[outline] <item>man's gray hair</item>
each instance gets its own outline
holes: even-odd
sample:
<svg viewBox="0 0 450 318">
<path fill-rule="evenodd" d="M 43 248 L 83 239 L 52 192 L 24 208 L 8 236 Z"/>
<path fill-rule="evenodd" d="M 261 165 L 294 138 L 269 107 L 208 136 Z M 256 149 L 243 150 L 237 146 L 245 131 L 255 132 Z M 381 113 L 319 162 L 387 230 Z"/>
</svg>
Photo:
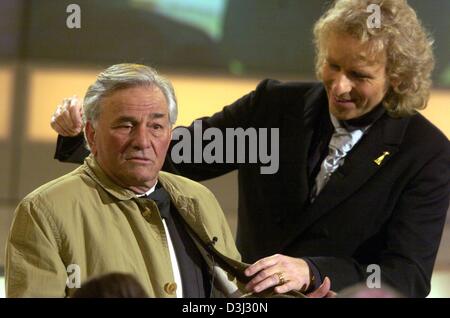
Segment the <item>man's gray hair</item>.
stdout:
<svg viewBox="0 0 450 318">
<path fill-rule="evenodd" d="M 169 120 L 172 127 L 175 123 L 178 115 L 176 98 L 173 87 L 169 80 L 161 76 L 152 68 L 144 65 L 123 63 L 110 66 L 98 75 L 95 83 L 90 85 L 85 95 L 83 105 L 84 105 L 83 120 L 85 124 L 88 121 L 95 123 L 101 111 L 100 103 L 102 98 L 107 96 L 118 90 L 138 86 L 156 86 L 161 90 L 165 97 L 168 105 Z"/>
</svg>

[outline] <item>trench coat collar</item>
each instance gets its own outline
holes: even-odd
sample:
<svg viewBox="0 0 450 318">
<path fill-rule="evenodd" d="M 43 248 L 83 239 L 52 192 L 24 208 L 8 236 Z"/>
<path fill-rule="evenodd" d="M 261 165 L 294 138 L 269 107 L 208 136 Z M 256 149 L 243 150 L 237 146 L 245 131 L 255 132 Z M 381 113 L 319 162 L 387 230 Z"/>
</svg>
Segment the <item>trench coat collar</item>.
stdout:
<svg viewBox="0 0 450 318">
<path fill-rule="evenodd" d="M 180 192 L 169 176 L 171 174 L 164 172 L 159 172 L 158 180 L 169 194 L 174 205 L 188 224 L 200 237 L 205 242 L 211 241 L 211 236 L 210 234 L 204 225 L 198 208 L 199 204 L 197 199 L 193 197 Z M 84 165 L 82 168 L 101 188 L 118 201 L 125 201 L 135 199 L 139 199 L 133 191 L 124 188 L 118 185 L 106 174 L 92 154 L 85 159 Z"/>
</svg>

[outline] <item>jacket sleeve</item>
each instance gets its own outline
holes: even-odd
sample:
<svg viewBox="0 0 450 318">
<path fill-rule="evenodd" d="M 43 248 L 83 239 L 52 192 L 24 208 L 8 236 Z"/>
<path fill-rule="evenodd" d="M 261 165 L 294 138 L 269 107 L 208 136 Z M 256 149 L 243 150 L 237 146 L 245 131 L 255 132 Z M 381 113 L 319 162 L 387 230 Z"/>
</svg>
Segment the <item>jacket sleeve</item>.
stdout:
<svg viewBox="0 0 450 318">
<path fill-rule="evenodd" d="M 55 226 L 51 219 L 43 213 L 36 205 L 29 201 L 23 201 L 16 210 L 9 237 L 6 250 L 6 297 L 65 297 L 65 293 L 67 276 L 66 268 L 59 254 L 59 239 L 55 234 Z"/>
<path fill-rule="evenodd" d="M 386 283 L 408 297 L 424 297 L 429 294 L 431 277 L 440 242 L 449 204 L 450 184 L 450 157 L 449 152 L 444 152 L 430 160 L 409 184 L 398 201 L 384 233 L 385 238 L 383 246 L 378 247 L 379 263 L 381 282 L 381 287 Z M 331 280 L 333 290 L 337 290 L 361 281 L 373 282 L 376 277 L 375 270 L 366 264 L 360 264 L 351 258 L 329 257 L 309 257 L 308 259 L 319 269 L 322 277 L 328 276 Z"/>
<path fill-rule="evenodd" d="M 84 134 L 82 133 L 78 135 L 73 137 L 66 137 L 58 135 L 57 141 L 54 158 L 62 162 L 65 162 L 82 164 L 84 160 L 91 152 L 84 146 Z"/>
<path fill-rule="evenodd" d="M 227 137 L 226 133 L 227 129 L 258 127 L 256 123 L 261 117 L 265 118 L 270 113 L 268 109 L 280 101 L 275 101 L 271 103 L 267 100 L 273 96 L 272 91 L 279 82 L 272 80 L 264 80 L 259 84 L 255 90 L 246 95 L 209 117 L 204 117 L 197 119 L 188 127 L 176 127 L 173 134 L 182 129 L 189 132 L 191 138 L 186 141 L 182 138 L 178 141 L 172 139 L 163 169 L 165 171 L 180 175 L 198 181 L 202 181 L 220 176 L 239 168 L 239 165 L 234 162 L 230 163 L 225 162 L 219 163 L 193 163 L 194 144 L 198 139 L 194 129 L 194 125 L 197 121 L 197 128 L 201 126 L 202 136 L 206 129 L 211 128 L 220 130 L 222 136 L 224 136 L 222 154 L 226 154 Z M 178 142 L 182 142 L 191 149 L 191 155 L 190 162 L 175 163 L 172 159 L 172 152 L 180 148 L 174 148 Z M 202 140 L 202 150 L 210 141 L 208 140 Z M 237 150 L 235 145 L 235 155 Z M 228 144 L 232 144 L 230 140 Z"/>
</svg>

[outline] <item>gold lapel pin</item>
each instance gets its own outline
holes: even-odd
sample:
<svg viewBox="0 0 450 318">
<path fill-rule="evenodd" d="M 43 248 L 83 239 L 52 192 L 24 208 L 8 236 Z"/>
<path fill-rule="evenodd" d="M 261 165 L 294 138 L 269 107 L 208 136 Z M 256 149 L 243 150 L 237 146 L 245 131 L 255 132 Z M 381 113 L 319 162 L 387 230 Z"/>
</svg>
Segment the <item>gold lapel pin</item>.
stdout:
<svg viewBox="0 0 450 318">
<path fill-rule="evenodd" d="M 374 160 L 374 164 L 375 163 L 379 166 L 380 166 L 385 158 L 389 155 L 390 155 L 390 152 L 386 151 L 384 151 L 382 155 L 376 159 Z"/>
</svg>

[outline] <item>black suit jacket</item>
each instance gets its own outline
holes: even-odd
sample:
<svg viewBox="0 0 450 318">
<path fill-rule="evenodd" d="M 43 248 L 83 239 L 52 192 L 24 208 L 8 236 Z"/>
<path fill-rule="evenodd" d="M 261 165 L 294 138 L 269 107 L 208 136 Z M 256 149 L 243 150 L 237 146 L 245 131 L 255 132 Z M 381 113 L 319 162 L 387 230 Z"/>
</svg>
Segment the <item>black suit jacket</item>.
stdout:
<svg viewBox="0 0 450 318">
<path fill-rule="evenodd" d="M 386 114 L 376 121 L 369 131 L 346 157 L 344 165 L 337 170 L 314 202 L 310 204 L 307 165 L 309 147 L 315 128 L 328 107 L 326 93 L 321 83 L 283 83 L 265 79 L 254 91 L 210 117 L 202 118 L 203 128 L 216 127 L 222 130 L 235 127 L 280 128 L 280 170 L 274 175 L 261 175 L 259 164 L 176 164 L 166 161 L 165 168 L 196 180 L 202 180 L 218 176 L 237 169 L 239 181 L 239 205 L 237 243 L 245 261 L 252 262 L 262 257 L 277 253 L 306 258 L 316 266 L 322 277 L 330 277 L 333 290 L 339 290 L 367 278 L 373 271 L 367 265 L 376 264 L 380 266 L 382 280 L 408 296 L 424 297 L 429 293 L 431 276 L 442 233 L 449 201 L 450 183 L 450 147 L 448 139 L 420 114 L 404 118 L 393 118 Z M 68 158 L 60 139 L 59 153 L 67 162 Z M 387 151 L 389 155 L 378 165 L 373 161 Z M 67 149 L 74 148 L 76 143 L 69 143 Z"/>
</svg>

